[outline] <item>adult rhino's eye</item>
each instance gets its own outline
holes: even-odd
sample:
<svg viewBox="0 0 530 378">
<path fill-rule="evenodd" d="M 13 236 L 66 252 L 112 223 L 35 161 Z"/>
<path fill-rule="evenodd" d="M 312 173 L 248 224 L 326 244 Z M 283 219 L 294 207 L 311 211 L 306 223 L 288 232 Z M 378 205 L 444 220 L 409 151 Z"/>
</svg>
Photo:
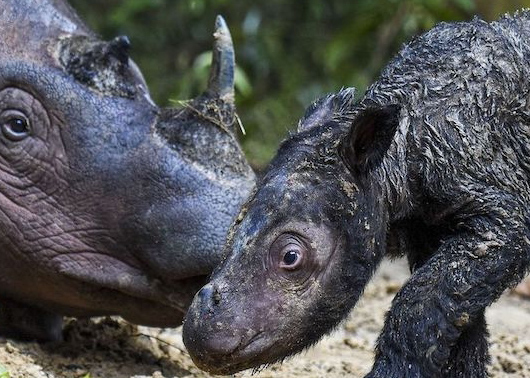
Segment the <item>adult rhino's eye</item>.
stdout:
<svg viewBox="0 0 530 378">
<path fill-rule="evenodd" d="M 290 249 L 283 254 L 282 267 L 287 268 L 294 266 L 299 260 L 300 258 L 300 252 L 294 249 Z"/>
<path fill-rule="evenodd" d="M 1 129 L 4 136 L 9 139 L 13 141 L 18 141 L 22 140 L 27 137 L 30 133 L 30 127 L 29 120 L 21 113 L 17 111 L 12 111 L 6 112 L 2 115 L 2 120 Z"/>
</svg>

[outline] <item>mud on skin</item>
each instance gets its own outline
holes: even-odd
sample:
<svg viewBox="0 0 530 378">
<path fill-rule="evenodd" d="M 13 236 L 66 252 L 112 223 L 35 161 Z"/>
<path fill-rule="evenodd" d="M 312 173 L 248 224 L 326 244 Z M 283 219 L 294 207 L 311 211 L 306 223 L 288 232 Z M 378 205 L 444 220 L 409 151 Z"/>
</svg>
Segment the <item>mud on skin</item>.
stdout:
<svg viewBox="0 0 530 378">
<path fill-rule="evenodd" d="M 376 346 L 375 363 L 367 377 L 395 378 L 408 377 L 487 377 L 488 349 L 484 310 L 507 288 L 517 283 L 526 273 L 530 259 L 528 219 L 530 196 L 530 111 L 528 102 L 530 66 L 530 13 L 524 12 L 489 23 L 478 19 L 465 23 L 441 24 L 404 47 L 357 103 L 353 102 L 353 89 L 346 89 L 313 103 L 299 123 L 299 132 L 284 142 L 230 231 L 224 259 L 207 284 L 197 294 L 184 323 L 184 341 L 196 365 L 210 372 L 226 374 L 279 361 L 310 346 L 331 330 L 349 313 L 384 255 L 407 257 L 413 274 L 394 299 Z"/>
<path fill-rule="evenodd" d="M 237 142 L 233 125 L 235 117 L 233 85 L 234 54 L 229 32 L 222 18 L 218 18 L 214 38 L 214 58 L 208 90 L 181 108 L 160 108 L 153 103 L 140 71 L 128 55 L 129 43 L 126 37 L 119 37 L 109 42 L 101 41 L 80 19 L 66 2 L 59 0 L 5 0 L 0 13 L 2 40 L 0 47 L 0 240 L 0 334 L 20 338 L 47 340 L 61 339 L 61 315 L 75 316 L 120 315 L 131 322 L 157 326 L 178 326 L 194 294 L 218 262 L 228 228 L 254 183 L 254 175 L 246 161 Z"/>
</svg>

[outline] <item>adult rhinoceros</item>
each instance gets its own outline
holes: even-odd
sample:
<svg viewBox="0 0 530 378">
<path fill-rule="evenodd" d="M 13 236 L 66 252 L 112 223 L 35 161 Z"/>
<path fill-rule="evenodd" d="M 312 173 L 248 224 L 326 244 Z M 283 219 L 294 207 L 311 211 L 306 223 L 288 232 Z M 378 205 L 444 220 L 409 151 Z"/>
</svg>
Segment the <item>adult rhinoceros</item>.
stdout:
<svg viewBox="0 0 530 378">
<path fill-rule="evenodd" d="M 128 56 L 129 42 L 124 36 L 108 42 L 101 41 L 79 18 L 68 4 L 59 0 L 3 0 L 0 12 L 0 214 L 0 334 L 45 340 L 60 338 L 62 315 L 81 316 L 117 314 L 135 323 L 158 326 L 178 326 L 194 293 L 219 259 L 219 251 L 231 220 L 253 185 L 254 175 L 243 155 L 234 134 L 233 51 L 229 32 L 221 17 L 217 20 L 212 70 L 208 90 L 182 108 L 159 108 L 152 101 L 141 73 Z"/>
</svg>

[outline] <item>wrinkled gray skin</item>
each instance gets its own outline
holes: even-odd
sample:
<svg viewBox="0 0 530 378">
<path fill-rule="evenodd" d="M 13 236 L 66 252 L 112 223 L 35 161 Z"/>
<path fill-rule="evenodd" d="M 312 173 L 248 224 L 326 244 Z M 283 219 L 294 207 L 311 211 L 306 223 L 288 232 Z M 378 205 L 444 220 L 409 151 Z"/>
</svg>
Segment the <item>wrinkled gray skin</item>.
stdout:
<svg viewBox="0 0 530 378">
<path fill-rule="evenodd" d="M 124 36 L 104 43 L 81 22 L 69 5 L 59 0 L 3 0 L 0 14 L 0 161 L 0 334 L 22 338 L 45 340 L 60 339 L 62 315 L 87 316 L 115 314 L 135 323 L 157 326 L 178 326 L 194 294 L 219 260 L 227 229 L 253 185 L 254 177 L 235 138 L 233 78 L 234 58 L 229 32 L 221 17 L 217 22 L 212 70 L 208 90 L 198 98 L 177 109 L 158 108 L 151 100 L 141 73 L 128 56 L 128 41 Z"/>
<path fill-rule="evenodd" d="M 396 295 L 377 344 L 374 366 L 367 378 L 398 378 L 485 377 L 489 354 L 484 309 L 524 276 L 530 264 L 529 206 L 530 202 L 530 13 L 525 12 L 490 24 L 477 19 L 469 23 L 441 24 L 403 48 L 356 105 L 350 89 L 323 98 L 310 107 L 299 125 L 299 132 L 284 142 L 229 233 L 225 260 L 215 271 L 209 283 L 198 292 L 184 323 L 184 341 L 194 361 L 205 370 L 225 374 L 278 361 L 311 345 L 345 318 L 356 302 L 383 256 L 407 256 L 412 272 L 410 279 Z"/>
</svg>

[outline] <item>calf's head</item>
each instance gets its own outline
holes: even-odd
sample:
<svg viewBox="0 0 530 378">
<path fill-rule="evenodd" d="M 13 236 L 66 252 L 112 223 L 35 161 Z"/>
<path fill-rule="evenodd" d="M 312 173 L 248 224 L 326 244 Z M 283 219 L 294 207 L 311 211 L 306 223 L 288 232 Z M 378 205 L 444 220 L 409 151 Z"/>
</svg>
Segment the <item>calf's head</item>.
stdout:
<svg viewBox="0 0 530 378">
<path fill-rule="evenodd" d="M 237 143 L 234 130 L 233 80 L 234 58 L 229 32 L 221 17 L 217 20 L 212 71 L 207 92 L 178 109 L 162 109 L 153 104 L 141 73 L 128 55 L 129 41 L 123 36 L 108 42 L 100 41 L 79 19 L 72 9 L 63 1 L 3 1 L 0 23 L 3 42 L 0 46 L 0 269 L 0 296 L 70 315 L 119 314 L 134 322 L 155 325 L 174 325 L 179 323 L 201 277 L 206 276 L 220 259 L 220 249 L 231 221 L 253 185 L 254 177 Z"/>
<path fill-rule="evenodd" d="M 299 125 L 299 132 L 284 142 L 249 200 L 233 225 L 229 235 L 225 259 L 215 271 L 210 282 L 198 292 L 188 312 L 184 326 L 184 341 L 193 359 L 199 367 L 214 373 L 228 373 L 277 361 L 314 343 L 346 316 L 355 303 L 384 252 L 387 220 L 385 204 L 377 195 L 381 190 L 377 172 L 396 130 L 398 110 L 397 106 L 355 108 L 352 89 L 344 89 L 337 94 L 323 98 L 310 107 Z"/>
</svg>

